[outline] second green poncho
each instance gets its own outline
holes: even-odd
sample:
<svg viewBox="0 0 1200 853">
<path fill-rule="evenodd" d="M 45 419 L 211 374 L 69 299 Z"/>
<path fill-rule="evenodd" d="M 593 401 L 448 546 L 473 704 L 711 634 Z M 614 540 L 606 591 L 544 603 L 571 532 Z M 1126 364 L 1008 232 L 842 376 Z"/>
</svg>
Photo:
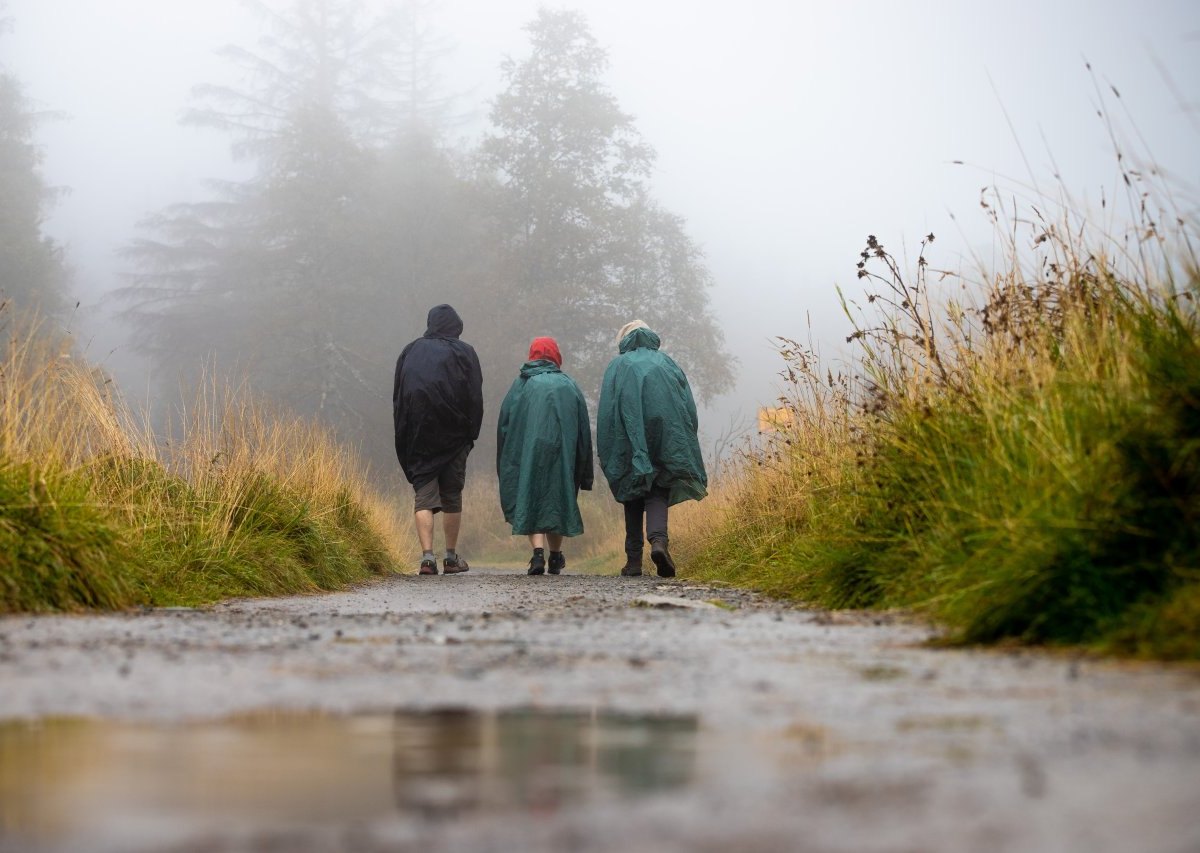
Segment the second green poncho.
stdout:
<svg viewBox="0 0 1200 853">
<path fill-rule="evenodd" d="M 616 500 L 623 502 L 646 496 L 653 485 L 670 490 L 669 505 L 706 496 L 707 477 L 697 437 L 698 421 L 696 406 L 685 374 L 670 357 L 659 351 L 660 338 L 648 328 L 635 328 L 620 342 L 620 355 L 609 364 L 602 382 L 597 419 L 597 442 L 601 466 Z"/>
<path fill-rule="evenodd" d="M 548 532 L 574 537 L 584 532 L 577 502 L 577 490 L 590 489 L 593 483 L 592 443 L 586 402 L 578 386 L 550 360 L 525 362 L 502 404 L 497 427 L 497 470 L 502 509 L 514 535 Z"/>
</svg>

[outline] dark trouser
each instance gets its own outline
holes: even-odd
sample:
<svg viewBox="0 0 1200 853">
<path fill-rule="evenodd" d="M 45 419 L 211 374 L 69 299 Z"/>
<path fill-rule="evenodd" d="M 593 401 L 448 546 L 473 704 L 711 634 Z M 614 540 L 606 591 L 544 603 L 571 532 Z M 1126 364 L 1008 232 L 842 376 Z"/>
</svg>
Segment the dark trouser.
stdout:
<svg viewBox="0 0 1200 853">
<path fill-rule="evenodd" d="M 645 539 L 652 542 L 658 539 L 666 540 L 668 536 L 668 508 L 669 490 L 654 486 L 646 496 L 630 501 L 623 502 L 626 532 L 625 549 L 627 558 L 640 562 L 643 551 L 643 514 L 645 518 Z"/>
</svg>

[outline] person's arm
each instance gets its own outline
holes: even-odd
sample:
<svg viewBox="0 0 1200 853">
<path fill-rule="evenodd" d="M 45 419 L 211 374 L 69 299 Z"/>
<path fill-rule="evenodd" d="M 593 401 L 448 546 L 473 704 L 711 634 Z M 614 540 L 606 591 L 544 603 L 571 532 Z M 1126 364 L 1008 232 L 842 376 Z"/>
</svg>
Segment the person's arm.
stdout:
<svg viewBox="0 0 1200 853">
<path fill-rule="evenodd" d="M 508 429 L 513 396 L 515 391 L 515 387 L 509 391 L 502 403 L 497 421 L 496 446 L 496 465 L 497 475 L 501 476 L 501 465 Z"/>
<path fill-rule="evenodd" d="M 582 393 L 576 384 L 575 392 L 577 411 L 577 427 L 575 481 L 578 487 L 583 490 L 591 490 L 594 483 L 594 468 L 590 421 L 586 403 Z"/>
<path fill-rule="evenodd" d="M 482 380 L 482 373 L 479 359 L 473 348 L 469 348 L 467 396 L 468 400 L 467 411 L 470 419 L 472 440 L 477 440 L 481 429 L 484 411 Z"/>
<path fill-rule="evenodd" d="M 392 399 L 394 408 L 399 405 L 399 394 L 401 383 L 402 367 L 408 350 L 407 346 L 402 352 L 397 360 L 394 377 L 394 382 Z"/>
<path fill-rule="evenodd" d="M 393 404 L 393 419 L 395 447 L 398 459 L 403 463 L 403 456 L 401 444 L 401 440 L 403 417 L 403 401 L 400 393 L 401 389 L 402 371 L 405 358 L 408 352 L 408 347 L 405 347 L 397 361 L 395 372 L 392 400 Z"/>
<path fill-rule="evenodd" d="M 698 434 L 698 411 L 690 385 L 681 368 L 679 372 L 685 395 L 685 401 L 693 432 Z"/>
<path fill-rule="evenodd" d="M 616 392 L 612 379 L 613 368 L 610 363 L 603 378 L 597 406 L 596 441 L 596 451 L 601 463 L 601 467 L 607 477 L 610 473 L 604 468 L 606 457 L 612 446 L 613 430 L 615 423 L 613 401 Z"/>
</svg>

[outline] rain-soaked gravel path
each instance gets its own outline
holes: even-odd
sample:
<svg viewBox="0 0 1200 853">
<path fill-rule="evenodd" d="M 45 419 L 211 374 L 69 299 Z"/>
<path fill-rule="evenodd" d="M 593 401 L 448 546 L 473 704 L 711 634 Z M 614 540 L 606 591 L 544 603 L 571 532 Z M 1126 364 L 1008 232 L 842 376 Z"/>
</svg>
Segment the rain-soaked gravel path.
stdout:
<svg viewBox="0 0 1200 853">
<path fill-rule="evenodd" d="M 0 619 L 0 850 L 209 850 L 946 851 L 1200 851 L 1200 674 L 1195 670 L 1022 652 L 937 650 L 923 647 L 929 628 L 884 616 L 834 614 L 790 608 L 741 592 L 700 588 L 686 581 L 565 575 L 537 577 L 473 569 L 467 576 L 392 577 L 343 594 L 229 603 L 206 610 Z M 646 595 L 688 600 L 698 607 L 634 605 Z"/>
</svg>

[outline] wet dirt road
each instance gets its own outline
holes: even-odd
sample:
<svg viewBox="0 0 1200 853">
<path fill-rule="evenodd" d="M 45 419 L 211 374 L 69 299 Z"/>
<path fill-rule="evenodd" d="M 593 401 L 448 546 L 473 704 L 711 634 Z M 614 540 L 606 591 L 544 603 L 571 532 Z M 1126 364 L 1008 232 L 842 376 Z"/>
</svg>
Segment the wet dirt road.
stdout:
<svg viewBox="0 0 1200 853">
<path fill-rule="evenodd" d="M 921 647 L 931 631 L 916 622 L 788 608 L 748 594 L 695 587 L 687 581 L 583 576 L 539 577 L 474 569 L 463 577 L 392 577 L 343 594 L 230 603 L 200 611 L 155 611 L 101 616 L 0 618 L 0 851 L 448 850 L 707 851 L 1200 851 L 1200 676 L 1197 671 L 1021 652 L 947 651 Z"/>
</svg>

